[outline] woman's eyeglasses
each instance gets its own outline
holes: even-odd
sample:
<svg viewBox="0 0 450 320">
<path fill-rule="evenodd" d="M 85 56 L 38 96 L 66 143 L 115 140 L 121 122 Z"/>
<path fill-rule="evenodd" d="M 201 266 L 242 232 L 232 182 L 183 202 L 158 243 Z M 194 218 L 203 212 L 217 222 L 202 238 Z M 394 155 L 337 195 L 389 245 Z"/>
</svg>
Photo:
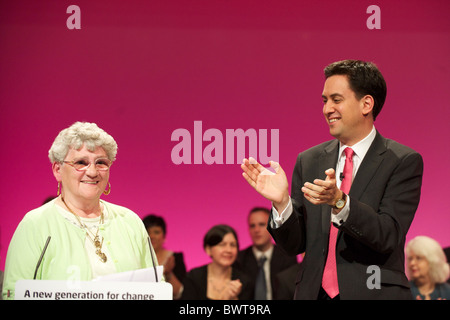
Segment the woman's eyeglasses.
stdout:
<svg viewBox="0 0 450 320">
<path fill-rule="evenodd" d="M 68 164 L 75 168 L 78 171 L 85 171 L 89 168 L 92 163 L 86 159 L 81 159 L 79 160 L 67 161 L 63 161 L 63 162 Z M 101 171 L 105 171 L 109 170 L 110 166 L 112 165 L 112 161 L 106 158 L 98 158 L 100 159 L 96 159 L 94 163 L 96 170 Z"/>
</svg>

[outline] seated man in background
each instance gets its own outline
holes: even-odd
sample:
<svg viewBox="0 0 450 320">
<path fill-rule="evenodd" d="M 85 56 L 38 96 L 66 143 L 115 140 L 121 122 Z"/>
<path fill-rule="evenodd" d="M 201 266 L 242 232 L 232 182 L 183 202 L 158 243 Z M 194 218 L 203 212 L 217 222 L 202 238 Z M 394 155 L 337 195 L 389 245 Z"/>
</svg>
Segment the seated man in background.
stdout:
<svg viewBox="0 0 450 320">
<path fill-rule="evenodd" d="M 248 216 L 248 221 L 249 233 L 252 241 L 252 245 L 239 252 L 236 264 L 236 266 L 248 275 L 251 280 L 251 285 L 255 287 L 255 300 L 275 300 L 277 294 L 275 284 L 275 275 L 289 267 L 297 263 L 296 257 L 286 255 L 280 248 L 273 244 L 271 236 L 267 230 L 267 225 L 270 213 L 270 209 L 256 207 L 251 210 Z"/>
</svg>

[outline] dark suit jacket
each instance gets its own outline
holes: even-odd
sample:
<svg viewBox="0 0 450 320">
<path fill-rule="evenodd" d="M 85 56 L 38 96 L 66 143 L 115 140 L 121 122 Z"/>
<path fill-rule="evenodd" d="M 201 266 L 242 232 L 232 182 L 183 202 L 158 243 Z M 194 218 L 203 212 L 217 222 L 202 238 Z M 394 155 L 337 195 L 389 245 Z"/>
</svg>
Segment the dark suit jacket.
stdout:
<svg viewBox="0 0 450 320">
<path fill-rule="evenodd" d="M 349 192 L 350 202 L 350 212 L 348 218 L 339 228 L 336 249 L 337 272 L 341 299 L 410 299 L 411 295 L 407 278 L 404 272 L 404 253 L 405 237 L 415 214 L 420 198 L 423 168 L 423 158 L 415 151 L 392 140 L 383 138 L 378 132 L 357 172 Z M 278 245 L 291 254 L 295 255 L 306 252 L 296 281 L 296 299 L 317 299 L 327 254 L 331 209 L 326 205 L 313 205 L 304 198 L 301 188 L 306 181 L 312 182 L 316 178 L 325 179 L 324 171 L 329 168 L 335 168 L 338 156 L 339 143 L 336 139 L 321 144 L 299 154 L 293 174 L 291 195 L 294 211 L 288 220 L 279 228 L 272 229 L 269 222 L 268 229 Z M 367 269 L 372 265 L 379 267 L 381 289 L 370 289 L 366 282 L 373 282 L 372 276 L 376 274 Z"/>
<path fill-rule="evenodd" d="M 181 300 L 208 300 L 207 293 L 207 265 L 204 265 L 193 269 L 189 271 L 184 279 L 183 283 L 184 287 L 182 295 Z M 234 267 L 233 266 L 232 271 L 231 280 L 239 279 L 241 281 L 242 285 L 241 293 L 238 295 L 239 300 L 248 300 L 252 299 L 253 295 L 253 288 L 249 284 L 249 279 L 241 271 Z"/>
<path fill-rule="evenodd" d="M 182 252 L 174 252 L 173 254 L 175 261 L 175 265 L 173 271 L 173 272 L 177 278 L 180 282 L 183 282 L 184 278 L 186 275 L 186 267 L 184 261 L 184 257 Z"/>
<path fill-rule="evenodd" d="M 277 299 L 277 292 L 275 284 L 275 276 L 276 274 L 297 263 L 297 258 L 294 256 L 290 256 L 283 252 L 279 247 L 275 245 L 273 251 L 271 260 L 270 265 L 271 274 L 270 274 L 272 293 L 272 298 L 273 300 Z M 235 266 L 240 269 L 249 277 L 251 286 L 254 287 L 256 282 L 256 278 L 258 273 L 258 266 L 256 258 L 253 253 L 252 246 L 251 246 L 239 252 L 238 257 L 236 261 Z"/>
<path fill-rule="evenodd" d="M 301 263 L 296 263 L 298 264 L 293 265 L 279 273 L 275 277 L 275 285 L 277 293 L 276 300 L 293 300 L 295 293 L 296 286 L 295 281 L 296 277 L 301 266 Z"/>
</svg>

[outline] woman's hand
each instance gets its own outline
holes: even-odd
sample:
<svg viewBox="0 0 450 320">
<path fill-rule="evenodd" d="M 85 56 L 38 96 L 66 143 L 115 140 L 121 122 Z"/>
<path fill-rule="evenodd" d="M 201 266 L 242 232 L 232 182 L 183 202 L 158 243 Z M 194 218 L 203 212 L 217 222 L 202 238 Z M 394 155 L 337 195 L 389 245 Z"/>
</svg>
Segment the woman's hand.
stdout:
<svg viewBox="0 0 450 320">
<path fill-rule="evenodd" d="M 222 300 L 237 300 L 240 293 L 242 289 L 242 284 L 239 279 L 235 279 L 237 280 L 231 280 L 227 285 L 222 295 Z"/>
</svg>

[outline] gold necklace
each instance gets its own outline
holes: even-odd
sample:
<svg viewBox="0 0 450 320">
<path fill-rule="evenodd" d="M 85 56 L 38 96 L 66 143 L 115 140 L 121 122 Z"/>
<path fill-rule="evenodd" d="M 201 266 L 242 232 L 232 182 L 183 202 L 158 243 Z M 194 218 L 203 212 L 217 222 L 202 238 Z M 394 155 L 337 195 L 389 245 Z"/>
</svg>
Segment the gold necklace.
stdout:
<svg viewBox="0 0 450 320">
<path fill-rule="evenodd" d="M 99 231 L 99 226 L 97 227 L 97 231 L 95 235 L 94 234 L 81 220 L 78 215 L 73 212 L 66 203 L 63 197 L 61 195 L 61 199 L 64 204 L 71 213 L 75 216 L 81 227 L 85 229 L 87 237 L 88 237 L 95 247 L 96 249 L 96 253 L 99 257 L 102 262 L 106 264 L 107 258 L 106 254 L 101 251 L 103 242 L 103 237 L 100 242 Z M 103 223 L 104 221 L 104 215 L 102 210 L 99 225 Z M 92 234 L 93 238 L 92 238 L 90 234 Z"/>
<path fill-rule="evenodd" d="M 218 293 L 221 294 L 227 286 L 228 284 L 231 280 L 231 267 L 230 270 L 229 269 L 228 274 L 225 280 L 216 278 L 211 276 L 210 273 L 210 265 L 208 265 L 208 276 L 207 274 L 208 281 L 211 285 L 212 289 Z M 216 285 L 217 284 L 222 284 L 221 288 L 217 288 Z"/>
<path fill-rule="evenodd" d="M 229 282 L 229 280 L 224 284 L 222 284 L 221 288 L 217 288 L 214 282 L 216 282 L 212 279 L 208 279 L 208 280 L 212 287 L 212 289 L 220 294 L 223 292 Z"/>
</svg>

